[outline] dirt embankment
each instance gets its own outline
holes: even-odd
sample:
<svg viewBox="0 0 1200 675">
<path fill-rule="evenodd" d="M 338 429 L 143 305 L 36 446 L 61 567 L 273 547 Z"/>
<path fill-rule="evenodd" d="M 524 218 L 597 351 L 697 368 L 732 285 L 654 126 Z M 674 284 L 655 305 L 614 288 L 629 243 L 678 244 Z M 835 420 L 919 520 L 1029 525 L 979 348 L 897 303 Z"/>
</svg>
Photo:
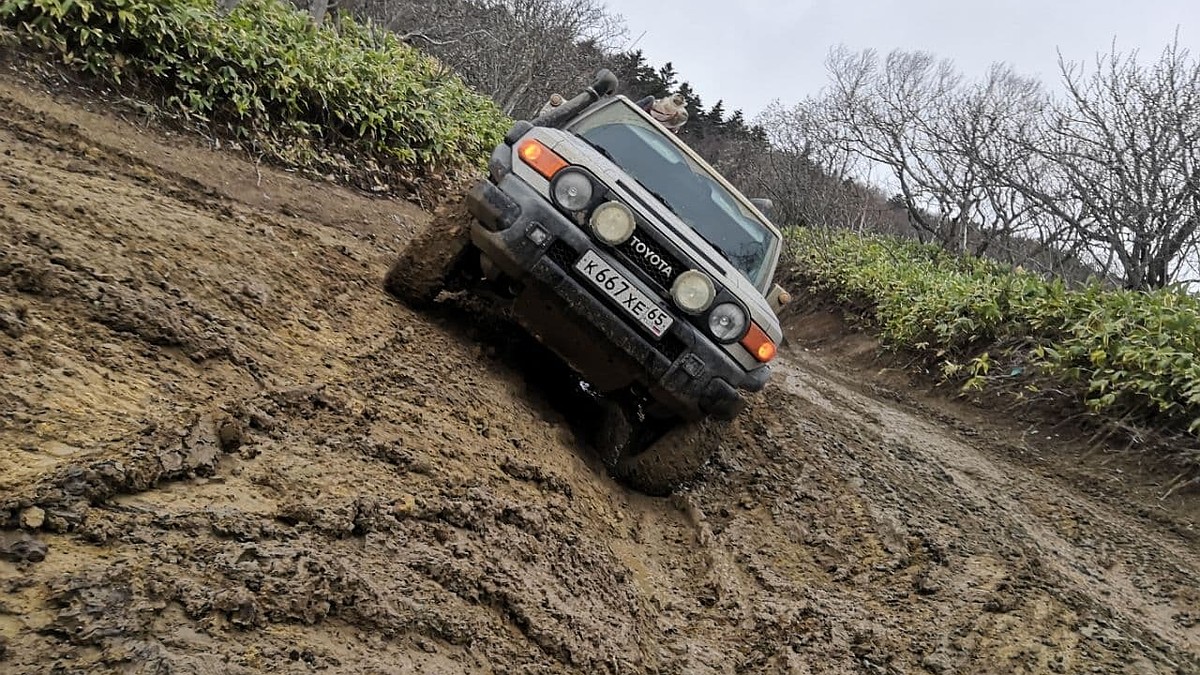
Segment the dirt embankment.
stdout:
<svg viewBox="0 0 1200 675">
<path fill-rule="evenodd" d="M 368 199 L 273 170 L 50 97 L 8 74 L 0 81 L 0 672 L 112 672 L 732 673 L 1071 672 L 1191 673 L 1200 671 L 1200 534 L 1188 495 L 1159 502 L 1151 485 L 1022 442 L 1004 420 L 968 415 L 909 390 L 880 386 L 845 339 L 830 353 L 799 335 L 768 392 L 739 424 L 701 484 L 671 499 L 647 499 L 609 481 L 582 441 L 589 417 L 536 349 L 459 302 L 419 315 L 379 290 L 388 261 L 426 216 L 410 204 Z"/>
</svg>

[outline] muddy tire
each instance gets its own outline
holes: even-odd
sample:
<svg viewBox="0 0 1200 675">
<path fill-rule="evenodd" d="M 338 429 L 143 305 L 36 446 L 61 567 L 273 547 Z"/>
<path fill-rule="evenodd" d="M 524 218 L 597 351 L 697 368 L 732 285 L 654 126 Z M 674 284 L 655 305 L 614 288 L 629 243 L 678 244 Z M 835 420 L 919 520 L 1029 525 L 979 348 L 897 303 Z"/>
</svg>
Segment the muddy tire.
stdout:
<svg viewBox="0 0 1200 675">
<path fill-rule="evenodd" d="M 600 422 L 594 440 L 598 455 L 606 467 L 613 469 L 620 458 L 629 452 L 640 430 L 640 424 L 624 405 L 610 400 L 600 400 Z"/>
<path fill-rule="evenodd" d="M 464 264 L 470 248 L 470 227 L 473 218 L 469 213 L 464 202 L 460 199 L 437 209 L 433 218 L 422 231 L 418 232 L 391 267 L 383 280 L 386 292 L 411 305 L 421 308 L 430 305 Z"/>
<path fill-rule="evenodd" d="M 715 420 L 707 420 L 679 422 L 645 445 L 635 442 L 627 446 L 611 467 L 614 477 L 631 487 L 646 494 L 656 496 L 666 496 L 695 477 L 718 449 L 725 424 Z"/>
</svg>

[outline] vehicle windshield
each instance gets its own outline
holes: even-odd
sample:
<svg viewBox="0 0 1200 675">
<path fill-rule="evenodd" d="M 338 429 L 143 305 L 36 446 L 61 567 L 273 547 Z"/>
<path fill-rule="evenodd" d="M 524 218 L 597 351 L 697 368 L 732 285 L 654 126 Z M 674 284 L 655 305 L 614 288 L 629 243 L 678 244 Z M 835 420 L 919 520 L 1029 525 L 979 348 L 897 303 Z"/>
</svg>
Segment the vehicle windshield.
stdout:
<svg viewBox="0 0 1200 675">
<path fill-rule="evenodd" d="M 650 122 L 625 105 L 616 103 L 604 107 L 585 117 L 569 129 L 607 154 L 613 161 L 650 191 L 654 192 L 666 205 L 701 236 L 716 248 L 748 279 L 759 288 L 764 287 L 776 236 L 704 168 L 668 139 Z"/>
</svg>

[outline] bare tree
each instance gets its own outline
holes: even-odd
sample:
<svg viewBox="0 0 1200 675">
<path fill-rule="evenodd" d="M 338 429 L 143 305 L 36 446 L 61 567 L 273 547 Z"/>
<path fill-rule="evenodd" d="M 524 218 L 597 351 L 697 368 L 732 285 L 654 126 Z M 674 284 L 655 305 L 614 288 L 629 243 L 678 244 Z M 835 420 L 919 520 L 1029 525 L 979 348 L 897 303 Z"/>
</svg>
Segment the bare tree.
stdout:
<svg viewBox="0 0 1200 675">
<path fill-rule="evenodd" d="M 884 167 L 917 237 L 956 250 L 985 254 L 1076 279 L 1096 273 L 1108 279 L 1115 268 L 1130 288 L 1157 288 L 1183 275 L 1197 276 L 1200 214 L 1200 70 L 1176 41 L 1150 68 L 1140 66 L 1134 55 L 1111 54 L 1098 60 L 1094 72 L 1060 61 L 1067 97 L 1054 102 L 1037 81 L 1019 76 L 1007 66 L 996 65 L 979 82 L 965 83 L 950 63 L 921 52 L 894 51 L 882 59 L 873 51 L 832 50 L 827 61 L 832 79 L 822 103 L 828 132 L 822 141 L 858 155 L 871 165 Z M 805 126 L 802 119 L 788 122 L 798 130 Z M 787 144 L 786 134 L 777 134 L 774 142 Z"/>
<path fill-rule="evenodd" d="M 356 0 L 353 12 L 398 33 L 402 38 L 432 54 L 462 76 L 475 89 L 492 98 L 507 115 L 535 110 L 555 89 L 568 90 L 586 82 L 618 38 L 625 34 L 623 26 L 598 0 Z"/>
<path fill-rule="evenodd" d="M 974 166 L 948 145 L 950 117 L 946 114 L 952 98 L 958 95 L 961 79 L 948 61 L 938 61 L 928 53 L 894 51 L 881 61 L 873 50 L 853 52 L 841 47 L 832 50 L 826 62 L 833 80 L 826 94 L 827 120 L 839 146 L 890 172 L 891 180 L 907 210 L 916 235 L 923 240 L 933 240 L 949 248 L 965 243 L 966 225 L 980 200 L 978 178 Z"/>
<path fill-rule="evenodd" d="M 1033 187 L 1045 194 L 1061 195 L 1062 191 L 1056 187 L 1054 167 L 1044 158 L 1029 151 L 1029 146 L 1045 136 L 1045 117 L 1050 108 L 1050 100 L 1037 80 L 1020 76 L 1006 64 L 995 64 L 983 79 L 966 87 L 949 99 L 949 104 L 943 112 L 947 121 L 932 128 L 945 129 L 946 137 L 939 139 L 950 152 L 969 167 L 973 192 L 978 199 L 968 213 L 973 252 L 979 255 L 988 254 L 1009 264 L 1020 264 L 1065 278 L 1081 280 L 1095 272 L 1079 263 L 1085 257 L 1083 240 L 1077 236 L 1067 223 L 1028 196 L 1026 188 Z M 968 186 L 958 183 L 960 191 Z"/>
<path fill-rule="evenodd" d="M 849 227 L 859 230 L 881 231 L 880 213 L 886 209 L 886 199 L 875 191 L 855 180 L 865 170 L 858 155 L 837 142 L 830 120 L 830 112 L 825 99 L 811 98 L 790 108 L 774 101 L 755 121 L 765 132 L 772 149 L 759 157 L 753 181 L 776 202 L 778 215 L 783 223 L 816 227 Z"/>
<path fill-rule="evenodd" d="M 959 251 L 983 255 L 994 245 L 1028 233 L 1035 212 L 980 164 L 982 155 L 997 164 L 1009 164 L 1020 156 L 1016 145 L 1002 142 L 1001 130 L 1021 127 L 1044 107 L 1044 96 L 1037 81 L 1021 78 L 1005 66 L 995 66 L 981 82 L 966 83 L 951 63 L 922 52 L 894 51 L 882 60 L 872 51 L 853 52 L 837 47 L 827 61 L 833 81 L 825 96 L 829 123 L 842 147 L 863 157 L 869 164 L 885 168 L 898 197 L 892 202 L 903 206 L 917 237 Z"/>
<path fill-rule="evenodd" d="M 1127 288 L 1148 289 L 1166 286 L 1195 264 L 1200 223 L 1200 67 L 1175 40 L 1150 67 L 1139 64 L 1136 53 L 1123 55 L 1114 50 L 1097 58 L 1093 71 L 1060 58 L 1060 67 L 1067 95 L 1051 113 L 1044 136 L 1027 143 L 1028 152 L 1045 160 L 1056 174 L 1056 191 L 1033 185 L 1018 185 L 1024 194 L 1046 211 L 1072 226 L 1075 234 L 1099 260 L 1107 253 L 1114 257 Z"/>
</svg>

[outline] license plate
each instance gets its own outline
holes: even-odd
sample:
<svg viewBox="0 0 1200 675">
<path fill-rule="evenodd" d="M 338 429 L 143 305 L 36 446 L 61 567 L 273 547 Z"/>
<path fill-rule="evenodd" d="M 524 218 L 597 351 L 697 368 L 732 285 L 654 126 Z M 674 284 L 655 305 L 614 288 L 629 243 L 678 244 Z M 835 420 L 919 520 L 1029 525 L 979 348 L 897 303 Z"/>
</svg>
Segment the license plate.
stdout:
<svg viewBox="0 0 1200 675">
<path fill-rule="evenodd" d="M 608 264 L 593 251 L 589 250 L 575 264 L 575 269 L 590 281 L 593 285 L 613 299 L 624 311 L 637 320 L 655 337 L 661 337 L 674 322 L 674 318 L 661 308 L 644 293 Z"/>
</svg>

